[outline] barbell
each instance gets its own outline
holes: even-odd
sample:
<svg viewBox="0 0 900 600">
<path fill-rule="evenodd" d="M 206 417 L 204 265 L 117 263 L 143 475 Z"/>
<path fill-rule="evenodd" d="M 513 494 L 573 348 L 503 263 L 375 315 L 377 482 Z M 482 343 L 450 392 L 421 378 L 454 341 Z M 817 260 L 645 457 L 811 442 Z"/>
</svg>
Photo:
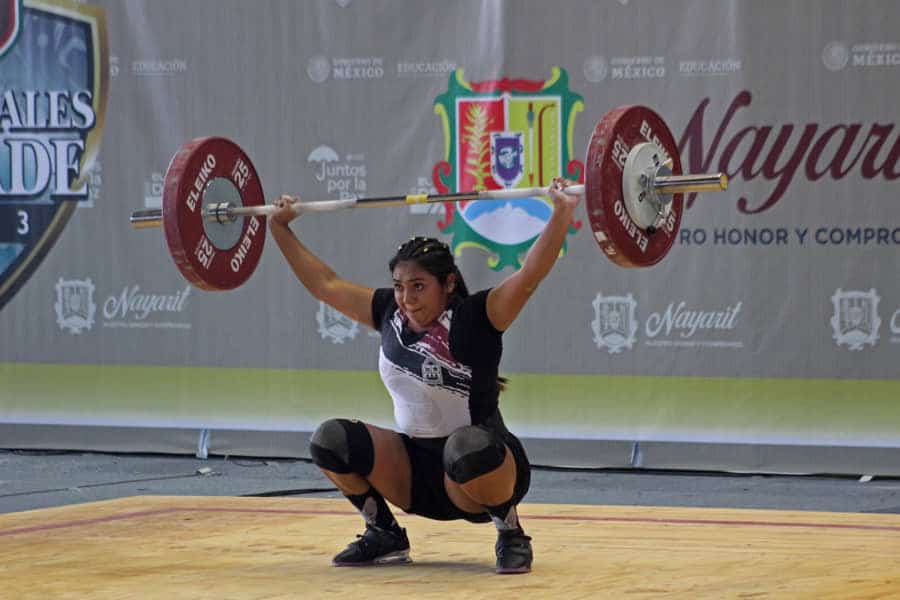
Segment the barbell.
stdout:
<svg viewBox="0 0 900 600">
<path fill-rule="evenodd" d="M 596 125 L 587 145 L 583 183 L 566 187 L 566 193 L 582 195 L 595 242 L 612 262 L 623 267 L 646 267 L 658 263 L 671 249 L 681 223 L 684 193 L 726 190 L 729 181 L 724 173 L 684 175 L 674 137 L 662 118 L 648 107 L 627 104 L 607 112 Z M 261 181 L 249 157 L 237 144 L 223 137 L 201 137 L 185 143 L 172 158 L 164 178 L 162 208 L 133 211 L 130 221 L 134 228 L 163 227 L 170 254 L 185 279 L 205 290 L 228 290 L 243 284 L 252 274 L 260 260 L 265 241 L 265 218 L 278 209 L 265 203 Z M 469 191 L 434 195 L 421 194 L 299 202 L 294 208 L 299 212 L 326 212 L 340 209 L 483 200 L 504 200 L 549 195 L 549 188 L 531 187 Z"/>
</svg>

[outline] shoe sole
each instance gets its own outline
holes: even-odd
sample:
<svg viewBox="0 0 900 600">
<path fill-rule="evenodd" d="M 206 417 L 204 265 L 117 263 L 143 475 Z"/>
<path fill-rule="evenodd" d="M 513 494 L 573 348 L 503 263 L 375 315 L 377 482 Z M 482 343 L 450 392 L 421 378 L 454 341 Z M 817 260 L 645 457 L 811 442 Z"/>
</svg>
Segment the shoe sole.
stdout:
<svg viewBox="0 0 900 600">
<path fill-rule="evenodd" d="M 403 550 L 386 554 L 371 561 L 363 562 L 337 562 L 333 561 L 331 565 L 338 567 L 357 567 L 372 566 L 392 564 L 405 564 L 413 562 L 409 556 L 409 550 Z"/>
<path fill-rule="evenodd" d="M 525 566 L 527 567 L 509 568 L 497 568 L 496 571 L 497 574 L 523 574 L 531 572 L 531 566 Z"/>
</svg>

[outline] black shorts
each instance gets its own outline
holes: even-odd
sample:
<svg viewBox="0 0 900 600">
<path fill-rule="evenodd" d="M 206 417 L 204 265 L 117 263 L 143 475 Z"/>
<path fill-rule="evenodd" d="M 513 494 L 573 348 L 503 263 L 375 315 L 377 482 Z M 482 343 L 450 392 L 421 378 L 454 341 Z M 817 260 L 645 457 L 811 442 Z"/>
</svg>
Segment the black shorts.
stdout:
<svg viewBox="0 0 900 600">
<path fill-rule="evenodd" d="M 463 519 L 476 523 L 488 522 L 492 519 L 488 513 L 470 513 L 460 510 L 450 499 L 444 486 L 443 448 L 448 437 L 436 438 L 413 438 L 400 432 L 408 454 L 411 465 L 411 507 L 405 512 L 439 520 L 452 520 Z M 499 414 L 478 426 L 495 433 L 507 446 L 514 457 L 517 470 L 513 496 L 511 502 L 514 505 L 519 503 L 528 491 L 530 483 L 530 465 L 523 446 L 518 438 L 507 430 Z"/>
</svg>

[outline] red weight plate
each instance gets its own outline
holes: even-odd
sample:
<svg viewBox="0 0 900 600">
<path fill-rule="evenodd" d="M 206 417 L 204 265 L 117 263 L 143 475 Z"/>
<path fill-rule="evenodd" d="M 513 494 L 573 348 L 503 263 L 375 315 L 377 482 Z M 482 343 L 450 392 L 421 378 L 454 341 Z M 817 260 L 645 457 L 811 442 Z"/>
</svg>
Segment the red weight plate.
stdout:
<svg viewBox="0 0 900 600">
<path fill-rule="evenodd" d="M 683 172 L 675 140 L 663 119 L 648 107 L 631 105 L 616 108 L 606 113 L 597 125 L 590 139 L 585 162 L 585 204 L 594 237 L 604 253 L 612 261 L 621 267 L 646 267 L 656 264 L 667 254 L 674 242 L 680 225 L 683 208 L 683 194 L 673 194 L 670 214 L 664 223 L 652 235 L 636 224 L 629 215 L 625 207 L 622 182 L 625 162 L 631 148 L 641 142 L 652 142 L 664 150 L 673 161 L 672 174 L 679 175 Z"/>
<path fill-rule="evenodd" d="M 242 206 L 263 205 L 264 195 L 259 177 L 251 161 L 239 146 L 227 139 L 218 137 L 206 137 L 192 140 L 181 147 L 171 161 L 165 177 L 163 196 L 163 224 L 170 253 L 184 277 L 198 287 L 208 290 L 228 290 L 240 286 L 250 277 L 260 260 L 266 237 L 265 217 L 244 218 L 242 230 L 234 245 L 229 248 L 217 248 L 206 234 L 202 215 L 204 194 L 209 183 L 215 178 L 226 178 L 238 189 Z"/>
</svg>

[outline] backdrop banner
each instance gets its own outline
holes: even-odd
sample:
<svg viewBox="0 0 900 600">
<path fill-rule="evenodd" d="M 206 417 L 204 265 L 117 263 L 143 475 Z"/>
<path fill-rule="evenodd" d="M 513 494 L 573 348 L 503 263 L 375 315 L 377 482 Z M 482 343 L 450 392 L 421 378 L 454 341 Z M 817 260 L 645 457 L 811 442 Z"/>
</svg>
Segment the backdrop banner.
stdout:
<svg viewBox="0 0 900 600">
<path fill-rule="evenodd" d="M 235 0 L 3 0 L 0 40 L 0 424 L 310 432 L 324 417 L 351 416 L 392 426 L 391 400 L 377 378 L 378 335 L 312 298 L 299 284 L 271 241 L 251 279 L 232 292 L 205 292 L 188 284 L 170 258 L 162 229 L 132 230 L 131 211 L 160 207 L 168 162 L 185 142 L 203 136 L 229 137 L 247 152 L 259 174 L 267 201 L 287 192 L 309 200 L 547 185 L 559 173 L 583 181 L 587 140 L 604 113 L 625 104 L 647 105 L 664 118 L 676 140 L 685 172 L 725 172 L 731 180 L 727 192 L 686 195 L 681 230 L 669 255 L 653 268 L 622 269 L 603 257 L 580 208 L 558 263 L 505 337 L 502 371 L 511 381 L 500 403 L 511 430 L 527 438 L 637 442 L 753 445 L 900 448 L 900 309 L 898 184 L 900 173 L 900 3 L 893 1 L 588 0 L 559 2 L 333 0 L 246 2 Z M 436 236 L 451 245 L 471 290 L 494 286 L 516 269 L 551 213 L 548 199 L 539 197 L 505 201 L 387 207 L 305 215 L 292 225 L 300 238 L 344 277 L 372 287 L 390 286 L 387 262 L 400 242 L 414 235 Z M 521 147 L 518 162 L 501 166 L 492 159 L 503 144 Z M 877 472 L 878 465 L 859 464 L 859 472 Z"/>
</svg>

